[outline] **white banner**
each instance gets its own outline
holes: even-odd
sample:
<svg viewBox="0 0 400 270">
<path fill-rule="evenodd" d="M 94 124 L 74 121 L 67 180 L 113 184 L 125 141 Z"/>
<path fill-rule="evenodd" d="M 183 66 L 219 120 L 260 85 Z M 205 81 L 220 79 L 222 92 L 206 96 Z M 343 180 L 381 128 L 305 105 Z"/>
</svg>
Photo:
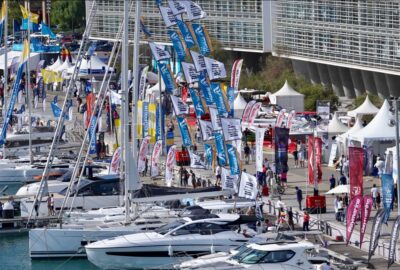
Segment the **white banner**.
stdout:
<svg viewBox="0 0 400 270">
<path fill-rule="evenodd" d="M 188 0 L 182 0 L 184 1 L 180 1 L 183 6 L 184 4 L 187 13 L 187 17 L 189 21 L 205 18 L 207 15 L 198 4 Z"/>
<path fill-rule="evenodd" d="M 330 167 L 334 167 L 334 162 L 333 162 L 336 156 L 337 150 L 338 145 L 337 144 L 336 142 L 332 142 L 330 155 L 329 158 L 328 166 Z"/>
<path fill-rule="evenodd" d="M 142 140 L 139 152 L 138 161 L 138 172 L 141 173 L 145 170 L 145 164 L 149 147 L 150 141 L 150 136 L 147 136 Z M 136 158 L 135 156 L 134 158 Z"/>
<path fill-rule="evenodd" d="M 233 145 L 234 145 L 238 152 L 239 160 L 243 160 L 242 155 L 242 140 L 240 139 L 241 140 L 236 140 L 231 142 L 232 144 Z"/>
<path fill-rule="evenodd" d="M 114 91 L 110 90 L 109 89 L 109 94 L 111 99 L 111 103 L 114 104 L 119 105 L 123 104 L 121 102 L 121 95 Z"/>
<path fill-rule="evenodd" d="M 264 128 L 256 128 L 255 132 L 256 138 L 255 137 L 256 151 L 256 155 L 255 159 L 256 163 L 256 170 L 257 172 L 261 172 L 262 171 L 263 159 L 263 148 L 264 136 L 266 129 Z"/>
<path fill-rule="evenodd" d="M 280 127 L 282 126 L 286 111 L 285 109 L 281 109 L 278 114 L 276 119 L 276 123 L 275 125 L 276 127 Z"/>
<path fill-rule="evenodd" d="M 239 140 L 242 138 L 241 125 L 241 119 L 229 118 L 221 118 L 221 123 L 225 141 Z"/>
<path fill-rule="evenodd" d="M 144 67 L 141 73 L 139 84 L 139 88 L 138 93 L 139 99 L 144 99 L 144 92 L 146 85 L 147 75 L 149 67 L 150 66 L 145 66 L 147 67 Z M 135 89 L 134 86 L 133 89 Z"/>
<path fill-rule="evenodd" d="M 225 190 L 231 190 L 235 192 L 236 194 L 238 191 L 238 185 L 239 175 L 231 175 L 230 170 L 228 170 L 222 167 L 221 174 L 221 181 L 222 189 Z"/>
<path fill-rule="evenodd" d="M 167 28 L 172 26 L 175 25 L 176 25 L 176 20 L 174 15 L 171 9 L 166 7 L 159 6 L 160 12 L 165 24 Z"/>
<path fill-rule="evenodd" d="M 255 103 L 252 107 L 249 115 L 247 121 L 248 119 L 248 124 L 251 125 L 253 124 L 254 120 L 257 116 L 260 109 L 262 105 L 262 103 L 260 102 L 256 102 L 258 103 Z"/>
<path fill-rule="evenodd" d="M 191 64 L 192 63 L 181 62 L 182 67 L 185 77 L 186 81 L 188 84 L 193 83 L 198 81 L 198 78 L 199 74 L 196 70 L 195 65 Z"/>
<path fill-rule="evenodd" d="M 159 158 L 162 151 L 162 140 L 158 140 L 155 144 L 154 146 L 152 155 L 151 160 L 151 177 L 155 177 L 159 175 L 158 164 L 159 162 Z"/>
<path fill-rule="evenodd" d="M 207 68 L 205 62 L 204 56 L 199 53 L 198 53 L 194 51 L 190 50 L 190 53 L 194 64 L 197 71 L 198 72 L 202 71 L 203 70 L 207 70 Z"/>
<path fill-rule="evenodd" d="M 220 79 L 222 78 L 226 78 L 227 74 L 226 75 L 226 70 L 224 64 L 224 63 L 217 61 L 217 60 L 206 57 L 204 57 L 208 75 L 209 75 L 210 80 Z"/>
<path fill-rule="evenodd" d="M 175 114 L 176 115 L 189 114 L 189 106 L 180 98 L 173 95 L 170 95 L 173 106 L 173 107 Z"/>
<path fill-rule="evenodd" d="M 241 176 L 239 192 L 239 197 L 245 197 L 243 198 L 253 199 L 253 200 L 257 198 L 258 191 L 257 184 L 257 179 L 253 175 L 242 172 Z"/>
<path fill-rule="evenodd" d="M 169 188 L 172 184 L 175 161 L 176 145 L 172 145 L 169 149 L 167 156 L 166 162 L 166 166 L 165 167 L 166 169 L 165 174 L 165 178 L 166 184 Z"/>
<path fill-rule="evenodd" d="M 233 87 L 236 92 L 239 88 L 239 82 L 241 70 L 243 62 L 243 59 L 238 59 L 240 60 L 236 60 L 233 65 L 231 75 L 231 87 Z"/>
<path fill-rule="evenodd" d="M 200 169 L 206 169 L 206 162 L 203 160 L 202 160 L 201 156 L 198 155 L 193 153 L 192 151 L 189 151 L 190 159 L 190 166 L 191 168 Z"/>
<path fill-rule="evenodd" d="M 296 111 L 294 110 L 293 110 L 288 114 L 286 127 L 289 129 L 290 129 L 293 123 L 293 121 L 296 115 Z"/>
<path fill-rule="evenodd" d="M 112 157 L 112 158 L 109 169 L 109 174 L 119 174 L 120 170 L 121 154 L 122 154 L 121 147 L 118 147 L 115 151 Z"/>
<path fill-rule="evenodd" d="M 208 141 L 206 140 L 214 139 L 214 135 L 213 134 L 214 130 L 211 122 L 199 119 L 199 123 L 200 129 L 202 133 L 202 137 L 203 141 Z"/>
<path fill-rule="evenodd" d="M 252 108 L 253 106 L 256 102 L 255 100 L 252 100 L 248 102 L 244 110 L 242 117 L 242 121 L 243 123 L 247 123 L 248 121 L 249 116 Z"/>
<path fill-rule="evenodd" d="M 169 59 L 170 57 L 170 55 L 168 51 L 165 51 L 163 46 L 155 44 L 154 42 L 150 42 L 147 44 L 149 44 L 152 54 L 156 61 L 164 60 L 165 59 Z"/>
<path fill-rule="evenodd" d="M 173 0 L 168 0 L 168 4 L 173 14 L 176 15 L 186 12 L 185 7 L 182 2 L 183 1 Z"/>
<path fill-rule="evenodd" d="M 222 128 L 221 119 L 218 113 L 218 110 L 214 107 L 210 106 L 209 109 L 209 110 L 211 121 L 214 131 L 221 130 Z"/>
</svg>

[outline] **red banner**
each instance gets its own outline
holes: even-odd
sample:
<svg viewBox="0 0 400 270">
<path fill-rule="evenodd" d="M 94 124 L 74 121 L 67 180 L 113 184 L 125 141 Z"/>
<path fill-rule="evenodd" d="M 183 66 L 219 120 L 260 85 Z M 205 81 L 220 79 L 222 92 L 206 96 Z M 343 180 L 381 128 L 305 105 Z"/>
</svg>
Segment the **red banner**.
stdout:
<svg viewBox="0 0 400 270">
<path fill-rule="evenodd" d="M 88 94 L 86 98 L 87 102 L 86 101 L 87 105 L 86 120 L 85 122 L 86 126 L 87 129 L 89 127 L 91 115 L 92 115 L 95 103 L 95 96 L 92 92 Z"/>
<path fill-rule="evenodd" d="M 314 136 L 310 135 L 308 137 L 308 166 L 309 184 L 314 184 L 315 172 L 316 169 L 318 173 L 317 174 L 318 182 L 319 184 L 322 180 L 322 170 L 321 166 L 322 156 L 322 142 L 321 138 L 315 138 L 315 146 L 314 143 Z M 315 154 L 315 164 L 316 168 L 314 168 L 314 152 Z"/>
<path fill-rule="evenodd" d="M 364 156 L 364 152 L 363 148 L 357 147 L 349 147 L 349 162 L 350 182 L 350 199 L 354 197 L 359 195 L 363 196 L 363 180 Z"/>
<path fill-rule="evenodd" d="M 186 103 L 188 96 L 188 88 L 186 87 L 182 87 L 181 92 L 182 90 L 181 95 L 181 97 L 182 101 Z"/>
<path fill-rule="evenodd" d="M 363 203 L 363 197 L 359 195 L 352 198 L 348 207 L 347 213 L 346 216 L 346 244 L 348 244 L 356 223 L 359 212 L 361 210 Z"/>
<path fill-rule="evenodd" d="M 364 236 L 366 231 L 367 225 L 369 219 L 373 204 L 373 200 L 371 196 L 369 195 L 365 195 L 363 198 L 363 204 L 361 210 L 361 215 L 360 234 L 360 248 L 361 248 L 363 241 Z"/>
</svg>

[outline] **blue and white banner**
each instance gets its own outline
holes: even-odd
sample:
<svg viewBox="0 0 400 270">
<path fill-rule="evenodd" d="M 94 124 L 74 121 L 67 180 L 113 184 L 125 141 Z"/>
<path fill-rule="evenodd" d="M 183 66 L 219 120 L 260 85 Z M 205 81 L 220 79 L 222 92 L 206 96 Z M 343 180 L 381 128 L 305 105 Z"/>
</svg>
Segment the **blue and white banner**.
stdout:
<svg viewBox="0 0 400 270">
<path fill-rule="evenodd" d="M 231 190 L 236 193 L 238 192 L 238 189 L 239 175 L 232 175 L 230 171 L 224 168 L 221 168 L 221 188 L 224 190 Z"/>
<path fill-rule="evenodd" d="M 176 22 L 184 40 L 186 44 L 187 48 L 189 48 L 189 49 L 195 46 L 196 44 L 195 40 L 187 24 L 183 21 L 176 17 Z"/>
<path fill-rule="evenodd" d="M 180 61 L 184 61 L 188 54 L 185 46 L 181 39 L 181 38 L 178 32 L 173 30 L 168 30 L 168 34 L 172 43 L 173 47 L 175 50 L 177 55 L 177 59 Z"/>
<path fill-rule="evenodd" d="M 199 96 L 196 90 L 192 88 L 189 88 L 190 95 L 195 109 L 195 111 L 197 118 L 199 118 L 205 114 L 205 109 Z"/>
<path fill-rule="evenodd" d="M 89 127 L 89 154 L 96 154 L 96 122 L 97 116 L 95 115 L 94 114 L 91 118 L 91 119 Z"/>
<path fill-rule="evenodd" d="M 393 178 L 391 174 L 382 174 L 381 180 L 382 188 L 382 199 L 383 207 L 385 210 L 385 216 L 383 220 L 384 223 L 387 223 L 392 207 L 394 195 L 394 183 Z"/>
<path fill-rule="evenodd" d="M 207 68 L 205 63 L 204 56 L 199 53 L 196 52 L 191 50 L 190 53 L 194 64 L 197 71 L 197 72 L 206 71 Z"/>
<path fill-rule="evenodd" d="M 161 124 L 160 113 L 163 118 L 163 114 L 162 107 L 159 105 L 161 104 L 156 104 L 156 140 L 162 140 L 161 135 L 161 128 L 162 124 Z M 161 114 L 160 112 L 161 109 Z"/>
<path fill-rule="evenodd" d="M 142 114 L 142 137 L 144 138 L 149 135 L 149 103 L 147 102 L 143 102 L 142 109 L 143 109 Z"/>
<path fill-rule="evenodd" d="M 227 164 L 227 159 L 224 144 L 225 146 L 222 133 L 218 132 L 215 132 L 214 135 L 216 147 L 217 152 L 218 162 L 220 166 L 226 166 Z"/>
<path fill-rule="evenodd" d="M 229 163 L 230 167 L 230 171 L 232 175 L 239 175 L 240 173 L 240 168 L 237 155 L 237 151 L 235 147 L 234 146 L 230 144 L 226 144 L 226 147 L 228 155 Z"/>
<path fill-rule="evenodd" d="M 214 130 L 211 121 L 207 121 L 199 119 L 198 120 L 198 124 L 200 128 L 202 135 L 203 142 L 214 138 Z"/>
<path fill-rule="evenodd" d="M 208 144 L 204 144 L 204 148 L 205 154 L 204 152 L 206 163 L 209 166 L 211 166 L 213 159 L 213 153 L 212 146 L 211 146 Z"/>
<path fill-rule="evenodd" d="M 189 106 L 179 97 L 173 96 L 175 95 L 170 95 L 174 111 L 177 116 L 184 114 L 189 114 Z"/>
<path fill-rule="evenodd" d="M 158 67 L 165 85 L 165 87 L 168 93 L 171 94 L 176 88 L 176 84 L 170 69 L 169 65 L 165 63 L 159 62 L 158 63 Z"/>
<path fill-rule="evenodd" d="M 205 161 L 203 160 L 202 160 L 201 156 L 200 156 L 196 154 L 191 151 L 189 151 L 190 159 L 190 166 L 191 168 L 200 169 L 206 169 L 207 166 Z"/>
<path fill-rule="evenodd" d="M 195 66 L 192 64 L 191 63 L 181 62 L 182 67 L 185 77 L 187 83 L 190 84 L 198 81 L 198 78 L 199 74 L 196 70 Z"/>
<path fill-rule="evenodd" d="M 207 15 L 198 4 L 188 0 L 183 0 L 185 1 L 180 1 L 185 8 L 187 15 L 188 20 L 191 21 L 193 20 L 205 18 Z"/>
<path fill-rule="evenodd" d="M 220 86 L 220 83 L 213 82 L 209 85 L 211 85 L 211 90 L 212 96 L 218 111 L 219 115 L 222 116 L 226 117 L 228 114 L 228 109 L 225 102 L 224 94 Z"/>
<path fill-rule="evenodd" d="M 229 114 L 227 114 L 231 117 L 234 117 L 234 102 L 235 96 L 234 91 L 235 91 L 234 87 L 229 86 L 227 90 L 227 97 L 230 109 Z"/>
<path fill-rule="evenodd" d="M 177 24 L 176 19 L 171 9 L 167 7 L 164 7 L 159 5 L 159 7 L 160 13 L 162 17 L 167 28 L 171 27 L 172 26 Z"/>
<path fill-rule="evenodd" d="M 241 176 L 239 192 L 238 196 L 250 199 L 254 199 L 253 200 L 257 198 L 258 190 L 258 183 L 256 177 L 250 174 L 243 172 L 242 172 Z"/>
<path fill-rule="evenodd" d="M 149 44 L 152 54 L 156 61 L 164 60 L 166 59 L 170 59 L 171 57 L 168 51 L 164 50 L 164 46 L 158 45 L 153 42 L 149 42 Z"/>
<path fill-rule="evenodd" d="M 211 42 L 209 38 L 208 34 L 205 27 L 204 28 L 201 24 L 193 23 L 192 24 L 193 30 L 195 34 L 197 41 L 198 44 L 200 49 L 200 53 L 205 56 L 209 55 L 212 51 Z"/>
<path fill-rule="evenodd" d="M 217 61 L 217 60 L 206 57 L 204 57 L 208 75 L 211 81 L 212 80 L 213 80 L 225 78 L 227 77 L 226 71 L 224 63 Z"/>
<path fill-rule="evenodd" d="M 221 118 L 221 123 L 225 141 L 229 141 L 240 140 L 242 139 L 241 122 L 241 119 L 235 118 Z"/>
<path fill-rule="evenodd" d="M 210 85 L 208 81 L 207 76 L 205 71 L 201 71 L 199 74 L 199 82 L 198 80 L 200 90 L 208 106 L 213 105 L 214 103 L 213 97 Z"/>
<path fill-rule="evenodd" d="M 210 116 L 213 129 L 215 130 L 213 131 L 221 130 L 222 128 L 221 118 L 218 114 L 218 112 L 217 108 L 214 107 L 216 106 L 210 106 L 209 109 Z"/>
<path fill-rule="evenodd" d="M 178 15 L 182 13 L 186 12 L 185 7 L 182 2 L 184 1 L 172 0 L 168 0 L 168 4 L 171 10 L 174 15 Z"/>
<path fill-rule="evenodd" d="M 190 132 L 188 126 L 188 125 L 185 118 L 183 117 L 176 117 L 181 133 L 182 138 L 184 147 L 185 146 L 191 146 L 192 144 L 192 142 Z"/>
</svg>

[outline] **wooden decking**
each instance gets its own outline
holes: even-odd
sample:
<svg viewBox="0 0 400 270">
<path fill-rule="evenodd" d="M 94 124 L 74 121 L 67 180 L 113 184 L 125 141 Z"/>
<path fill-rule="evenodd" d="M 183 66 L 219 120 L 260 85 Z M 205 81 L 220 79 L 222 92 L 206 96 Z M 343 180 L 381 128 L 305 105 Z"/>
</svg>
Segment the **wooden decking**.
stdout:
<svg viewBox="0 0 400 270">
<path fill-rule="evenodd" d="M 56 216 L 47 216 L 43 217 L 34 217 L 28 222 L 28 218 L 26 217 L 17 217 L 6 219 L 0 218 L 0 234 L 11 233 L 20 233 L 28 231 L 30 227 L 31 228 L 45 227 L 50 225 L 54 225 L 58 223 L 59 223 L 58 217 Z"/>
</svg>

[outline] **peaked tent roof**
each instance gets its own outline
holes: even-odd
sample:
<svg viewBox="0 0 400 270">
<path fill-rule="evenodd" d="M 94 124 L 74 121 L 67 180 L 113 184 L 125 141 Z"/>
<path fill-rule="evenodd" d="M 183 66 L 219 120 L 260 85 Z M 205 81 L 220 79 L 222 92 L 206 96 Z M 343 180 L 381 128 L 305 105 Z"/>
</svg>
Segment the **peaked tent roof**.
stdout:
<svg viewBox="0 0 400 270">
<path fill-rule="evenodd" d="M 304 96 L 304 95 L 300 93 L 295 90 L 289 85 L 287 81 L 285 81 L 285 83 L 281 89 L 274 93 L 272 94 L 275 96 Z"/>
<path fill-rule="evenodd" d="M 68 61 L 64 61 L 64 63 L 58 67 L 54 69 L 54 71 L 61 72 L 65 70 L 67 70 L 71 67 L 74 66 Z"/>
<path fill-rule="evenodd" d="M 57 62 L 55 62 L 51 65 L 47 67 L 46 66 L 46 70 L 49 70 L 54 71 L 63 64 L 63 63 L 60 57 L 58 57 L 56 61 Z"/>
<path fill-rule="evenodd" d="M 335 113 L 333 117 L 330 121 L 328 127 L 328 133 L 331 134 L 341 134 L 347 132 L 349 128 L 341 122 L 338 118 L 336 114 Z"/>
<path fill-rule="evenodd" d="M 392 114 L 389 109 L 390 109 L 389 102 L 385 100 L 381 108 L 369 124 L 360 130 L 352 134 L 351 134 L 350 138 L 353 140 L 359 141 L 364 144 L 367 141 L 391 141 L 395 139 L 395 126 L 390 126 L 387 121 L 392 118 Z"/>
<path fill-rule="evenodd" d="M 363 124 L 361 118 L 357 118 L 355 124 L 346 132 L 342 134 L 337 137 L 338 139 L 342 139 L 343 140 L 349 137 L 353 134 L 362 129 L 363 127 L 364 129 Z"/>
<path fill-rule="evenodd" d="M 362 115 L 371 114 L 373 115 L 378 113 L 379 109 L 371 102 L 368 95 L 367 95 L 365 100 L 360 106 L 353 110 L 348 112 L 347 114 L 350 116 L 355 117 L 358 115 Z"/>
<path fill-rule="evenodd" d="M 246 100 L 242 97 L 240 93 L 238 93 L 238 94 L 234 101 L 234 108 L 235 110 L 239 110 L 243 109 L 244 110 L 247 104 Z"/>
</svg>

